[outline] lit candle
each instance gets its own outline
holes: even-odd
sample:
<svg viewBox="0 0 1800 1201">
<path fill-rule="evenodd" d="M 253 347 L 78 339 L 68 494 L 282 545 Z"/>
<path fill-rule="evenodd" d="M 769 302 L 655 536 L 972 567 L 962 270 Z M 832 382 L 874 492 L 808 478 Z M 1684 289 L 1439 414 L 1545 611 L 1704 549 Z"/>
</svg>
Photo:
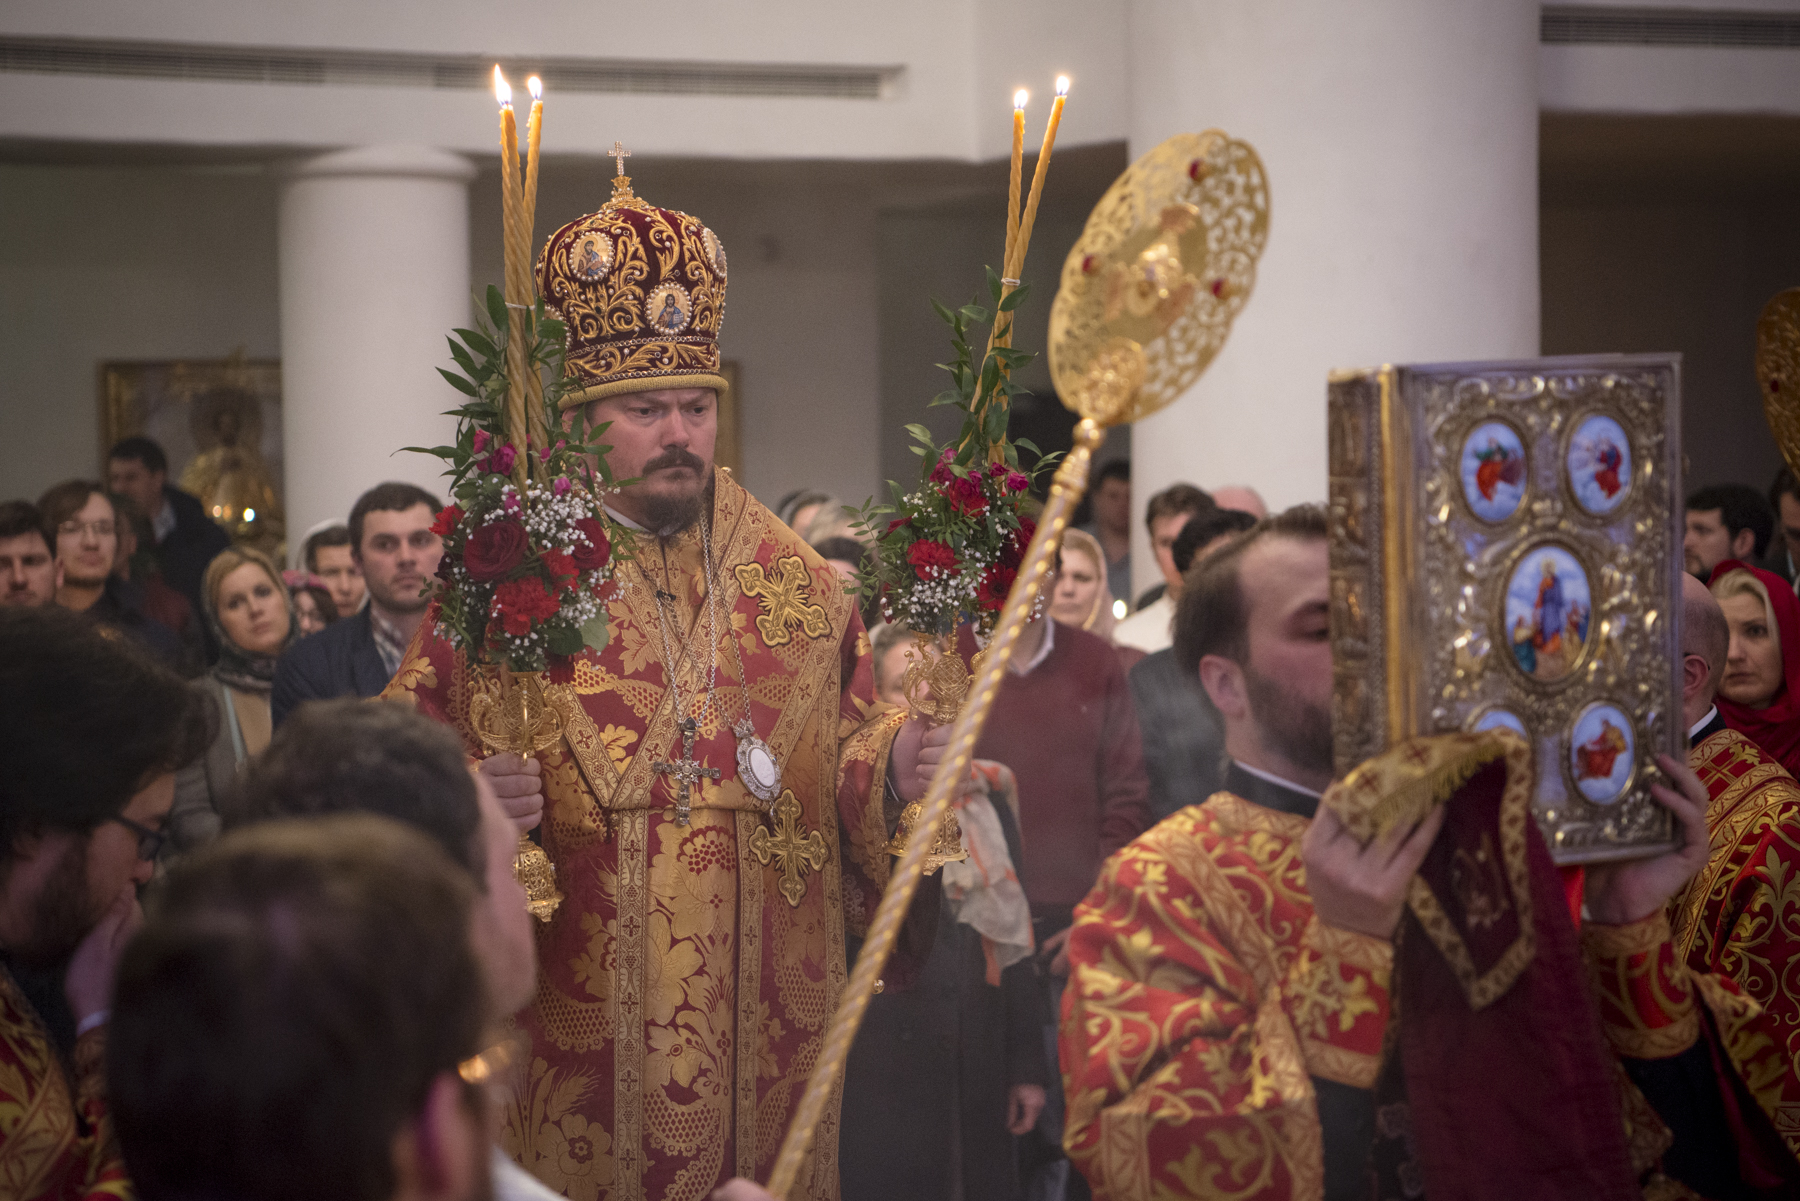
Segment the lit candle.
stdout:
<svg viewBox="0 0 1800 1201">
<path fill-rule="evenodd" d="M 525 258 L 529 242 L 521 223 L 523 218 L 516 121 L 511 102 L 511 90 L 498 66 L 494 70 L 494 90 L 500 106 L 503 227 L 503 292 L 509 308 L 507 365 L 509 386 L 506 407 L 506 430 L 515 451 L 514 481 L 524 482 L 529 450 L 526 417 L 523 360 L 525 355 L 524 330 L 512 306 L 527 303 Z"/>
<path fill-rule="evenodd" d="M 1014 93 L 1009 189 L 1009 199 L 1005 251 L 1003 262 L 1011 257 L 1020 219 L 1020 211 L 1023 137 L 1024 131 L 1024 111 L 1029 98 L 1028 90 L 1021 88 Z"/>
<path fill-rule="evenodd" d="M 534 75 L 528 78 L 527 85 L 532 101 L 527 128 L 527 147 L 521 224 L 526 240 L 524 263 L 525 289 L 521 303 L 535 304 L 536 290 L 531 249 L 535 234 L 535 207 L 539 175 L 539 150 L 543 109 L 541 80 Z M 538 371 L 528 366 L 525 373 L 527 432 L 531 444 L 541 447 L 548 446 L 547 425 L 542 403 L 543 382 Z"/>
<path fill-rule="evenodd" d="M 1070 84 L 1068 76 L 1059 76 L 1056 81 L 1056 93 L 1037 163 L 1014 251 L 1006 272 L 1007 277 L 1017 278 L 1023 265 L 1024 250 L 1028 244 L 1061 116 Z"/>
</svg>

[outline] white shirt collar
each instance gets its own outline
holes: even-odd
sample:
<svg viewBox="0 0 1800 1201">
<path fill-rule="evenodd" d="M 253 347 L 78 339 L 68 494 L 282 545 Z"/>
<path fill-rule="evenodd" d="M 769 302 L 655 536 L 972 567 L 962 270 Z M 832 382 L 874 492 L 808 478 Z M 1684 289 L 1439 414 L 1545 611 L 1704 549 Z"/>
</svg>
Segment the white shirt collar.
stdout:
<svg viewBox="0 0 1800 1201">
<path fill-rule="evenodd" d="M 1253 767 L 1233 758 L 1232 763 L 1241 770 L 1265 781 L 1295 792 L 1315 798 L 1320 798 L 1322 793 L 1265 771 Z"/>
<path fill-rule="evenodd" d="M 1713 705 L 1701 719 L 1690 727 L 1688 731 L 1688 737 L 1690 741 L 1715 718 L 1718 712 L 1716 705 Z"/>
<path fill-rule="evenodd" d="M 609 505 L 603 505 L 608 515 L 619 524 L 631 530 L 642 533 L 648 533 L 647 528 L 620 513 Z"/>
<path fill-rule="evenodd" d="M 1054 630 L 1057 623 L 1046 614 L 1039 619 L 1044 625 L 1044 634 L 1040 647 L 1030 660 L 1022 663 L 1015 657 L 1009 664 L 1010 670 L 1021 676 L 1028 674 L 1042 663 L 1052 651 L 1054 644 Z"/>
</svg>

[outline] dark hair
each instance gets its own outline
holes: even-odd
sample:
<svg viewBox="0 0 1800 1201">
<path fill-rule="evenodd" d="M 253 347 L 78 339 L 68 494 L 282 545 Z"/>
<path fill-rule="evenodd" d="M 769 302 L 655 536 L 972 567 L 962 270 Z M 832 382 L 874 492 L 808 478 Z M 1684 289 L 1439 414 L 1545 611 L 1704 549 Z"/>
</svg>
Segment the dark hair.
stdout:
<svg viewBox="0 0 1800 1201">
<path fill-rule="evenodd" d="M 1106 482 L 1116 479 L 1129 483 L 1131 476 L 1131 468 L 1129 459 L 1113 459 L 1101 465 L 1094 474 L 1089 491 L 1097 491 Z"/>
<path fill-rule="evenodd" d="M 485 851 L 476 836 L 480 821 L 479 803 L 462 745 L 450 728 L 400 704 L 341 699 L 300 705 L 275 732 L 265 752 L 250 764 L 227 806 L 226 823 L 229 828 L 275 818 L 315 816 L 343 812 L 373 812 L 421 829 L 477 879 L 485 879 Z"/>
<path fill-rule="evenodd" d="M 168 469 L 167 457 L 162 447 L 152 439 L 141 435 L 133 435 L 122 439 L 115 443 L 108 453 L 107 460 L 128 460 L 140 462 L 149 472 L 166 474 Z"/>
<path fill-rule="evenodd" d="M 813 549 L 824 559 L 835 559 L 848 562 L 860 569 L 864 564 L 867 552 L 863 544 L 850 537 L 840 535 L 823 539 L 813 545 Z"/>
<path fill-rule="evenodd" d="M 1777 473 L 1769 488 L 1768 499 L 1772 515 L 1779 519 L 1781 497 L 1788 494 L 1800 500 L 1800 483 L 1788 467 L 1783 466 Z"/>
<path fill-rule="evenodd" d="M 487 997 L 469 933 L 474 885 L 428 839 L 398 823 L 371 815 L 341 815 L 324 820 L 269 823 L 198 849 L 172 869 L 121 962 L 108 1038 L 107 1078 L 117 1138 L 138 1194 L 145 1201 L 228 1197 L 275 1201 L 384 1201 L 395 1192 L 392 1143 L 403 1125 L 418 1113 L 437 1079 L 480 1051 Z"/>
<path fill-rule="evenodd" d="M 353 554 L 360 557 L 364 518 L 370 511 L 405 511 L 422 504 L 426 506 L 435 514 L 442 506 L 438 498 L 416 485 L 402 482 L 388 482 L 377 485 L 360 496 L 353 507 L 348 520 L 348 531 Z"/>
<path fill-rule="evenodd" d="M 85 506 L 93 494 L 101 494 L 112 505 L 112 498 L 102 483 L 93 480 L 71 479 L 53 486 L 44 492 L 36 504 L 52 534 L 50 545 L 53 553 L 55 549 L 55 532 L 62 523 L 69 520 Z M 115 506 L 115 521 L 118 513 Z"/>
<path fill-rule="evenodd" d="M 311 597 L 318 609 L 321 617 L 328 625 L 338 621 L 341 615 L 337 611 L 336 604 L 328 590 L 315 584 L 301 584 L 288 587 L 290 595 L 297 601 L 298 596 L 303 593 Z"/>
<path fill-rule="evenodd" d="M 1191 518 L 1185 523 L 1172 546 L 1172 560 L 1178 572 L 1185 575 L 1198 551 L 1222 536 L 1243 532 L 1253 527 L 1257 520 L 1253 515 L 1239 510 L 1219 509 L 1215 508 L 1212 512 Z"/>
<path fill-rule="evenodd" d="M 55 549 L 55 533 L 38 508 L 27 500 L 19 499 L 0 503 L 0 539 L 11 539 L 35 533 L 42 537 L 48 550 L 54 555 Z"/>
<path fill-rule="evenodd" d="M 1295 506 L 1256 522 L 1222 549 L 1194 565 L 1184 582 L 1174 624 L 1174 654 L 1177 665 L 1190 677 L 1197 674 L 1200 659 L 1208 655 L 1219 655 L 1242 664 L 1248 659 L 1248 617 L 1241 585 L 1241 563 L 1248 549 L 1265 538 L 1282 537 L 1305 541 L 1326 540 L 1329 535 L 1328 519 L 1323 506 L 1308 504 Z"/>
<path fill-rule="evenodd" d="M 82 617 L 53 606 L 32 609 L 0 608 L 0 759 L 7 767 L 0 775 L 0 869 L 8 861 L 15 838 L 49 828 L 86 831 L 123 811 L 133 796 L 158 775 L 185 767 L 199 758 L 211 743 L 216 715 L 211 701 L 124 638 L 107 636 Z"/>
<path fill-rule="evenodd" d="M 350 530 L 344 525 L 334 524 L 316 532 L 305 540 L 303 552 L 303 561 L 308 572 L 317 573 L 317 554 L 319 549 L 325 547 L 350 546 L 354 547 Z M 376 508 L 382 506 L 370 506 Z"/>
<path fill-rule="evenodd" d="M 1152 530 L 1158 520 L 1171 515 L 1185 513 L 1191 517 L 1203 515 L 1216 507 L 1210 495 L 1196 486 L 1185 483 L 1178 483 L 1150 497 L 1146 510 L 1146 527 Z"/>
<path fill-rule="evenodd" d="M 1753 557 L 1760 560 L 1764 555 L 1774 527 L 1774 514 L 1764 497 L 1751 487 L 1740 484 L 1726 484 L 1703 488 L 1689 496 L 1685 507 L 1689 511 L 1720 510 L 1722 522 L 1733 540 L 1744 529 L 1749 528 L 1754 534 Z"/>
</svg>

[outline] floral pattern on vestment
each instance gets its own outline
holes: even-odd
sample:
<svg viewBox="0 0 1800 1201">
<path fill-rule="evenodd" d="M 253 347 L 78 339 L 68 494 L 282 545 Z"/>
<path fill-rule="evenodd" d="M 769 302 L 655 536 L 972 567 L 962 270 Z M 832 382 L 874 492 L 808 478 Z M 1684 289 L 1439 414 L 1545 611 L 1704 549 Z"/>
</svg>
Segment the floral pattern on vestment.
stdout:
<svg viewBox="0 0 1800 1201">
<path fill-rule="evenodd" d="M 73 1091 L 44 1028 L 13 980 L 0 968 L 0 1197 L 25 1201 L 88 1201 L 103 1198 L 127 1199 L 132 1195 L 113 1135 L 104 1089 L 104 1026 L 78 1038 L 74 1054 L 75 1083 Z"/>
</svg>

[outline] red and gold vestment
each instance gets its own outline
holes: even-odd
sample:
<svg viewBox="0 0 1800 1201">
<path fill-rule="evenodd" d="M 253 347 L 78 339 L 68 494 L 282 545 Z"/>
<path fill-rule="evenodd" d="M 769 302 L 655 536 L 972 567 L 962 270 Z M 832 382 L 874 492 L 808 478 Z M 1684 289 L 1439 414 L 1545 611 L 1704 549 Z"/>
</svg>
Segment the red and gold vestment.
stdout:
<svg viewBox="0 0 1800 1201">
<path fill-rule="evenodd" d="M 1703 1032 L 1701 1001 L 1711 1014 L 1720 1049 L 1791 1155 L 1800 1156 L 1800 817 L 1800 788 L 1784 768 L 1742 733 L 1723 729 L 1690 751 L 1690 763 L 1709 791 L 1710 855 L 1705 866 L 1662 913 L 1624 927 L 1589 926 L 1583 931 L 1589 957 L 1597 968 L 1608 1038 L 1623 1056 L 1663 1060 L 1691 1048 Z"/>
<path fill-rule="evenodd" d="M 1173 815 L 1110 859 L 1089 898 L 1077 910 L 1069 945 L 1073 971 L 1064 1003 L 1060 1045 L 1068 1110 L 1066 1147 L 1094 1188 L 1095 1197 L 1134 1201 L 1165 1197 L 1276 1198 L 1319 1196 L 1324 1186 L 1323 1147 L 1313 1076 L 1364 1090 L 1374 1086 L 1388 1017 L 1392 944 L 1325 925 L 1316 918 L 1306 886 L 1299 841 L 1310 821 L 1222 793 Z"/>
<path fill-rule="evenodd" d="M 75 1044 L 73 1089 L 45 1030 L 11 976 L 0 969 L 0 1197 L 25 1201 L 84 1201 L 91 1198 L 128 1198 L 132 1195 L 113 1135 L 105 1100 L 104 1073 L 104 1027 L 85 1033 Z"/>
<path fill-rule="evenodd" d="M 551 673 L 576 699 L 566 739 L 542 755 L 546 803 L 542 837 L 566 900 L 539 933 L 539 993 L 518 1020 L 532 1047 L 502 1142 L 527 1170 L 576 1201 L 693 1201 L 733 1175 L 765 1180 L 846 980 L 845 936 L 864 933 L 887 880 L 889 827 L 882 787 L 890 746 L 905 714 L 875 702 L 868 640 L 840 577 L 787 527 L 720 470 L 710 520 L 720 639 L 708 648 L 709 606 L 699 525 L 666 541 L 640 533 L 634 563 L 621 566 L 606 645 Z M 388 692 L 457 727 L 471 753 L 480 753 L 468 721 L 472 680 L 460 655 L 434 634 L 428 617 Z M 779 756 L 783 790 L 773 807 L 751 796 L 737 778 L 735 725 L 747 698 L 755 730 Z M 683 758 L 676 720 L 699 714 L 716 651 L 716 692 L 699 725 L 693 755 L 720 777 L 700 780 L 688 824 L 675 820 L 676 782 L 653 767 Z M 820 1128 L 801 1196 L 837 1197 L 836 1104 Z M 688 714 L 676 713 L 668 686 L 655 589 L 664 580 L 679 690 Z"/>
</svg>

